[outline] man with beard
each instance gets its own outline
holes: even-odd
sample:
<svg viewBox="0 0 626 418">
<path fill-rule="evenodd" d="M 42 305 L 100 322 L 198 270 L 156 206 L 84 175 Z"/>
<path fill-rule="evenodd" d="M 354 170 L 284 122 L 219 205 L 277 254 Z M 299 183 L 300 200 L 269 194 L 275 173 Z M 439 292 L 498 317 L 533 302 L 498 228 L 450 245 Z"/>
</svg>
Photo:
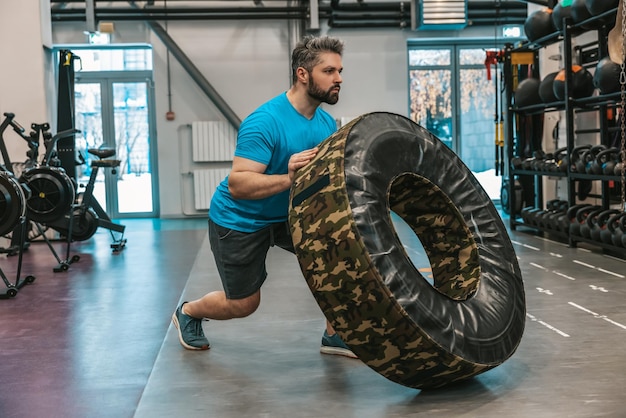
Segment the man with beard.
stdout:
<svg viewBox="0 0 626 418">
<path fill-rule="evenodd" d="M 343 42 L 335 38 L 308 36 L 296 45 L 292 53 L 292 85 L 289 90 L 263 104 L 245 119 L 240 126 L 231 172 L 219 185 L 212 199 L 209 212 L 209 235 L 211 247 L 222 282 L 223 291 L 213 291 L 196 300 L 182 303 L 173 315 L 172 320 L 178 331 L 180 343 L 188 350 L 207 350 L 210 345 L 203 332 L 202 318 L 221 320 L 246 317 L 256 311 L 260 302 L 260 289 L 267 276 L 265 261 L 270 246 L 278 246 L 293 253 L 294 249 L 287 220 L 289 191 L 296 171 L 307 164 L 317 153 L 317 145 L 337 130 L 336 123 L 333 117 L 320 107 L 321 103 L 334 104 L 338 101 L 341 82 Z M 320 349 L 322 353 L 355 357 L 327 322 Z"/>
</svg>

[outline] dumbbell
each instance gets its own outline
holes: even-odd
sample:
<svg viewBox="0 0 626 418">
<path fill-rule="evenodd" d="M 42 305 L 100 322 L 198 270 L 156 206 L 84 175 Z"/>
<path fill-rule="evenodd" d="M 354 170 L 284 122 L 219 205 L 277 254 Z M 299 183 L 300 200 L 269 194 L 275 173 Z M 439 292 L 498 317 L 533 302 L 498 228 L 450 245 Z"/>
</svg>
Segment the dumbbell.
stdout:
<svg viewBox="0 0 626 418">
<path fill-rule="evenodd" d="M 538 150 L 533 152 L 533 156 L 522 161 L 522 168 L 525 170 L 531 170 L 540 171 L 538 164 L 543 162 L 544 157 L 545 159 L 545 154 L 542 150 Z"/>
<path fill-rule="evenodd" d="M 529 212 L 534 209 L 536 209 L 533 207 L 525 207 L 521 209 L 520 214 L 524 223 L 530 224 L 530 217 Z"/>
<path fill-rule="evenodd" d="M 522 169 L 522 165 L 523 159 L 517 156 L 515 157 L 513 157 L 510 162 L 512 168 L 517 170 L 518 169 Z"/>
<path fill-rule="evenodd" d="M 544 210 L 540 208 L 531 207 L 527 207 L 523 209 L 522 210 L 522 219 L 528 224 L 537 226 L 537 215 Z"/>
<path fill-rule="evenodd" d="M 554 172 L 567 172 L 567 166 L 569 159 L 567 155 L 567 148 L 563 147 L 558 149 L 554 151 L 553 156 L 553 163 L 549 165 L 547 171 Z"/>
</svg>

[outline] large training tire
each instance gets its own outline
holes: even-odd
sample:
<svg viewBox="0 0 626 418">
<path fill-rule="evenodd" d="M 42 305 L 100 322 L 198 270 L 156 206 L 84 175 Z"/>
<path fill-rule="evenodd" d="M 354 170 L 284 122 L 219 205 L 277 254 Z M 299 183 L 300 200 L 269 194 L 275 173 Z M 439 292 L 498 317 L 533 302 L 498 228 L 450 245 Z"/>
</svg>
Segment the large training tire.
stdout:
<svg viewBox="0 0 626 418">
<path fill-rule="evenodd" d="M 24 191 L 15 177 L 9 172 L 0 171 L 0 237 L 12 231 L 19 223 L 21 218 L 25 215 L 26 207 L 26 197 Z"/>
<path fill-rule="evenodd" d="M 320 144 L 318 154 L 312 162 L 297 172 L 291 191 L 289 218 L 296 252 L 302 272 L 319 306 L 342 338 L 364 363 L 390 380 L 415 388 L 434 388 L 474 376 L 499 365 L 512 355 L 520 342 L 525 322 L 525 299 L 521 274 L 514 250 L 504 226 L 492 202 L 470 171 L 450 149 L 428 131 L 402 116 L 386 113 L 370 113 L 357 118 Z M 394 229 L 390 214 L 393 210 L 414 230 L 421 241 L 430 261 L 434 278 L 434 287 L 426 281 L 409 259 Z"/>
</svg>

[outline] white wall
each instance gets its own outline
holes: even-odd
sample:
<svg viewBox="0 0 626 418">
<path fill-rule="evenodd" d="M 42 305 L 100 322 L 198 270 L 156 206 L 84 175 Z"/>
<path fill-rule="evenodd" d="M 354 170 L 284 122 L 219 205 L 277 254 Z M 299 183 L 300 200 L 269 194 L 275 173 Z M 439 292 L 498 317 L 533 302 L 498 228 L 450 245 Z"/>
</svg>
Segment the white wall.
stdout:
<svg viewBox="0 0 626 418">
<path fill-rule="evenodd" d="M 1 0 L 0 5 L 0 54 L 2 61 L 0 68 L 0 118 L 4 119 L 4 112 L 10 112 L 16 115 L 16 120 L 24 126 L 28 132 L 31 123 L 42 123 L 51 121 L 51 99 L 55 94 L 55 85 L 50 83 L 51 69 L 51 53 L 43 46 L 51 43 L 49 1 Z M 9 153 L 13 162 L 23 162 L 26 158 L 25 153 L 27 149 L 26 143 L 9 128 L 4 136 Z"/>
<path fill-rule="evenodd" d="M 168 22 L 168 33 L 238 116 L 243 119 L 263 102 L 289 88 L 290 84 L 290 59 L 293 31 L 286 21 L 220 21 L 178 22 Z M 197 120 L 223 120 L 224 118 L 173 57 L 169 58 L 172 96 L 172 109 L 176 114 L 175 121 L 167 121 L 164 116 L 168 109 L 166 59 L 166 47 L 143 23 L 125 23 L 115 24 L 114 42 L 146 42 L 152 44 L 153 48 L 159 175 L 160 217 L 177 217 L 190 214 L 206 216 L 204 212 L 196 214 L 193 209 L 191 177 L 187 173 L 195 166 L 190 160 L 190 123 Z M 371 111 L 388 111 L 408 116 L 407 39 L 418 37 L 449 36 L 455 37 L 466 36 L 484 37 L 493 35 L 493 28 L 469 29 L 462 32 L 424 33 L 398 29 L 334 29 L 323 28 L 322 32 L 345 40 L 343 83 L 339 104 L 324 107 L 336 118 L 357 116 Z M 53 40 L 55 44 L 85 43 L 82 24 L 53 24 Z"/>
</svg>

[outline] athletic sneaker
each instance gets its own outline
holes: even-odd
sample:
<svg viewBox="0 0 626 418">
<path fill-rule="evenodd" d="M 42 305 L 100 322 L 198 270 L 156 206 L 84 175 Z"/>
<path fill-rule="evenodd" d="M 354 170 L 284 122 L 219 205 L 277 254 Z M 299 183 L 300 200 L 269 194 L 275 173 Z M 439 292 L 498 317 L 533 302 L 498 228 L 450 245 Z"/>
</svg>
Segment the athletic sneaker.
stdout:
<svg viewBox="0 0 626 418">
<path fill-rule="evenodd" d="M 172 321 L 178 331 L 179 341 L 184 348 L 191 350 L 207 350 L 210 346 L 208 339 L 205 337 L 202 326 L 202 319 L 195 318 L 187 315 L 182 312 L 182 306 L 187 302 L 183 302 L 177 309 L 172 316 Z"/>
<path fill-rule="evenodd" d="M 329 335 L 326 330 L 324 332 L 320 348 L 320 352 L 324 354 L 338 355 L 345 356 L 351 358 L 358 358 L 347 346 L 339 336 L 338 334 Z"/>
</svg>

